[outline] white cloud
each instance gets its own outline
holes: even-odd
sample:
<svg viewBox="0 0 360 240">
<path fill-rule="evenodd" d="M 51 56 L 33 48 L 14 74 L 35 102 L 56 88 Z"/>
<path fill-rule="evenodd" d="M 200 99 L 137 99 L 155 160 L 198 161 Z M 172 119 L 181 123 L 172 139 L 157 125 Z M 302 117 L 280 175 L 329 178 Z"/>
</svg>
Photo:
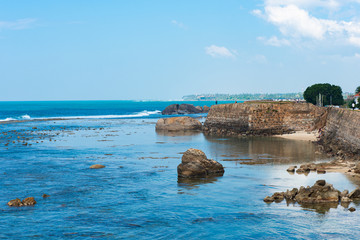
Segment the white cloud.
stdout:
<svg viewBox="0 0 360 240">
<path fill-rule="evenodd" d="M 212 45 L 208 47 L 205 47 L 206 54 L 207 54 L 213 57 L 221 57 L 234 58 L 236 53 L 235 51 L 231 51 L 225 47 L 221 47 L 214 45 Z"/>
<path fill-rule="evenodd" d="M 187 29 L 187 27 L 181 22 L 175 21 L 177 20 L 172 20 L 171 23 L 176 26 L 183 29 Z"/>
<path fill-rule="evenodd" d="M 25 29 L 31 27 L 31 25 L 37 20 L 32 18 L 31 18 L 28 18 L 24 19 L 19 19 L 15 21 L 0 21 L 0 30 L 8 29 L 11 30 L 20 30 Z"/>
<path fill-rule="evenodd" d="M 263 42 L 266 45 L 274 46 L 278 47 L 283 46 L 290 46 L 291 44 L 289 40 L 285 39 L 279 39 L 275 36 L 272 37 L 268 39 L 264 37 L 259 37 L 257 38 L 258 40 Z"/>
<path fill-rule="evenodd" d="M 282 34 L 293 40 L 305 39 L 311 40 L 322 41 L 331 40 L 336 43 L 347 44 L 360 47 L 360 21 L 352 20 L 348 21 L 342 20 L 337 20 L 314 17 L 309 10 L 305 8 L 312 7 L 331 8 L 333 9 L 338 8 L 343 4 L 356 1 L 354 0 L 346 0 L 341 2 L 334 0 L 265 0 L 265 6 L 263 11 L 257 9 L 253 11 L 253 14 L 264 19 L 277 27 Z M 270 38 L 269 41 L 264 41 L 265 44 L 276 46 L 282 45 L 274 39 Z M 358 4 L 360 1 L 356 0 Z M 272 39 L 272 45 L 270 39 Z"/>
<path fill-rule="evenodd" d="M 254 56 L 247 62 L 250 63 L 255 63 L 262 64 L 266 64 L 268 61 L 266 57 L 266 56 L 259 54 Z"/>
<path fill-rule="evenodd" d="M 335 9 L 340 7 L 341 6 L 341 2 L 337 0 L 266 0 L 265 3 L 266 5 L 279 6 L 294 5 L 305 8 L 321 7 L 329 9 Z"/>
</svg>

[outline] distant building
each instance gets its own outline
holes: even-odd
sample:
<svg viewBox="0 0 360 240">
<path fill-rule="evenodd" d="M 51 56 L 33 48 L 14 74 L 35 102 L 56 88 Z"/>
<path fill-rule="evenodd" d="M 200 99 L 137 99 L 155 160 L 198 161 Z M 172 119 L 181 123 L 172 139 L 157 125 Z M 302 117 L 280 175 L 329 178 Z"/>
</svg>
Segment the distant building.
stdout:
<svg viewBox="0 0 360 240">
<path fill-rule="evenodd" d="M 360 100 L 360 93 L 357 93 L 354 97 L 355 104 L 359 104 Z"/>
</svg>

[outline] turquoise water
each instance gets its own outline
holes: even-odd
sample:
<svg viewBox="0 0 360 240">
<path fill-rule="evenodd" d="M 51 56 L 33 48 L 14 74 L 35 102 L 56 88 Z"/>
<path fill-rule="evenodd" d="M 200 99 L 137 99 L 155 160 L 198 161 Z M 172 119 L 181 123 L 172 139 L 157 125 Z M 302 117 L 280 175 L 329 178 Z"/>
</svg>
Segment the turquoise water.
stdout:
<svg viewBox="0 0 360 240">
<path fill-rule="evenodd" d="M 209 137 L 199 133 L 177 135 L 173 134 L 156 133 L 154 129 L 158 116 L 101 119 L 99 118 L 20 122 L 0 125 L 0 159 L 2 167 L 0 171 L 0 239 L 120 239 L 125 238 L 142 239 L 357 239 L 360 228 L 358 211 L 351 213 L 343 207 L 315 209 L 285 202 L 268 205 L 261 200 L 272 193 L 303 185 L 312 185 L 317 179 L 325 179 L 340 190 L 357 188 L 357 183 L 353 179 L 337 173 L 300 175 L 290 175 L 286 170 L 289 165 L 326 160 L 326 156 L 316 155 L 314 145 L 309 142 L 288 140 L 277 138 L 225 138 Z M 181 160 L 182 153 L 191 147 L 203 150 L 208 156 L 222 163 L 225 168 L 225 176 L 194 181 L 178 181 L 176 169 Z M 22 198 L 34 196 L 38 203 L 31 207 L 11 208 L 6 205 L 9 199 Z M 154 104 L 154 108 L 144 107 L 121 114 L 131 114 L 136 112 L 162 110 L 162 105 L 155 103 L 143 103 Z M 259 165 L 244 165 L 236 158 L 251 162 L 261 161 L 268 163 Z M 88 167 L 94 164 L 104 164 L 106 168 L 93 170 Z M 53 114 L 31 114 L 37 117 L 58 117 Z M 94 116 L 83 112 L 76 116 Z M 50 194 L 49 198 L 42 199 L 43 193 Z M 114 115 L 102 112 L 98 115 Z M 354 202 L 349 206 L 359 207 Z M 70 112 L 66 116 L 77 115 Z"/>
</svg>

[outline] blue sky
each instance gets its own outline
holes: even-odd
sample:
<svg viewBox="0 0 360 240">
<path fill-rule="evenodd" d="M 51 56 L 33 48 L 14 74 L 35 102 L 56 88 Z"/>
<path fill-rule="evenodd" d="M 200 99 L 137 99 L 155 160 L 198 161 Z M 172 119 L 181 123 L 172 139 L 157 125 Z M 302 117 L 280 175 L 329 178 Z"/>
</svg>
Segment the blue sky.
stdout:
<svg viewBox="0 0 360 240">
<path fill-rule="evenodd" d="M 353 92 L 360 82 L 360 0 L 222 0 L 173 1 L 169 0 L 95 1 L 90 0 L 65 1 L 4 1 L 0 1 L 0 77 L 1 89 L 0 100 L 101 100 L 144 99 L 161 100 L 180 99 L 183 95 L 206 93 L 279 93 L 304 91 L 310 84 L 327 82 L 341 86 L 344 91 Z"/>
</svg>

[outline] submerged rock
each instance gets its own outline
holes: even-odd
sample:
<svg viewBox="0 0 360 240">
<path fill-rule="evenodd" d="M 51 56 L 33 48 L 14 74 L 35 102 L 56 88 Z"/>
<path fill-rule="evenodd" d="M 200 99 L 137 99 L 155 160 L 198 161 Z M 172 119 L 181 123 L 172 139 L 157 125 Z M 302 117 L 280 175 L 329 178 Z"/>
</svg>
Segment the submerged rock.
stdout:
<svg viewBox="0 0 360 240">
<path fill-rule="evenodd" d="M 182 162 L 177 166 L 178 177 L 187 178 L 207 177 L 210 176 L 222 176 L 224 173 L 224 169 L 222 165 L 216 161 L 207 158 L 204 152 L 200 150 L 196 149 L 190 148 L 183 154 L 182 158 Z"/>
<path fill-rule="evenodd" d="M 105 168 L 105 166 L 100 164 L 95 164 L 91 166 L 90 165 L 90 169 L 96 169 Z"/>
<path fill-rule="evenodd" d="M 193 118 L 189 117 L 174 117 L 172 118 L 163 118 L 158 120 L 156 124 L 156 130 L 162 130 L 175 131 L 194 130 L 201 130 L 202 126 L 201 122 Z"/>
<path fill-rule="evenodd" d="M 353 207 L 352 207 L 348 209 L 350 212 L 353 212 L 357 210 Z"/>
</svg>

